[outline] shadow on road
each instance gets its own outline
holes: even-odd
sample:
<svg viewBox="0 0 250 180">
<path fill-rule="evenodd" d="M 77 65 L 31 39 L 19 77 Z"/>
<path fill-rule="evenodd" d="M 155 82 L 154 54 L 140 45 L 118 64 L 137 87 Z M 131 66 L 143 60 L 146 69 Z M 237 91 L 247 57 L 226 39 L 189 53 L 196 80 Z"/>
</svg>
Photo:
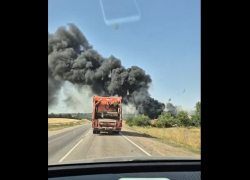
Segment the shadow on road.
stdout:
<svg viewBox="0 0 250 180">
<path fill-rule="evenodd" d="M 97 135 L 101 136 L 122 136 L 120 134 L 110 133 L 101 133 Z"/>
<path fill-rule="evenodd" d="M 147 134 L 143 134 L 135 132 L 129 131 L 121 131 L 122 134 L 126 136 L 131 136 L 140 137 L 153 138 L 155 138 Z"/>
<path fill-rule="evenodd" d="M 126 131 L 121 131 L 121 134 L 125 136 L 130 136 L 139 137 L 154 138 L 156 137 L 153 137 L 147 134 L 141 134 L 136 132 Z M 122 136 L 120 134 L 110 133 L 101 133 L 97 135 L 101 136 Z"/>
</svg>

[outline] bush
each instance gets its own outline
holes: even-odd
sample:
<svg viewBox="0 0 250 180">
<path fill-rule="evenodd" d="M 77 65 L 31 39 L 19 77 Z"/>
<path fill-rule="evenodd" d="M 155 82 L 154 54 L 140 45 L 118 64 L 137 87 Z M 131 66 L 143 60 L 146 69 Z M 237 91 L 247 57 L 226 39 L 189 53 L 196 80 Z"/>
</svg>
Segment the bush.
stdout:
<svg viewBox="0 0 250 180">
<path fill-rule="evenodd" d="M 139 117 L 135 117 L 133 120 L 133 125 L 138 126 L 145 127 L 146 126 L 150 126 L 151 125 L 151 121 L 149 117 L 145 116 L 137 116 Z"/>
<path fill-rule="evenodd" d="M 127 118 L 126 119 L 126 124 L 130 125 L 128 126 L 133 126 L 133 117 L 129 117 Z"/>
<path fill-rule="evenodd" d="M 196 114 L 192 116 L 191 125 L 198 127 L 202 126 L 201 125 L 201 102 L 197 102 L 195 108 L 196 108 L 195 113 Z"/>
<path fill-rule="evenodd" d="M 153 127 L 154 126 L 158 128 L 162 128 L 166 127 L 166 120 L 158 120 L 154 123 Z"/>
<path fill-rule="evenodd" d="M 172 127 L 176 125 L 176 123 L 179 127 L 180 123 L 178 119 L 173 117 L 169 112 L 163 112 L 159 117 L 157 121 L 155 123 L 155 127 L 161 128 L 168 127 Z"/>
<path fill-rule="evenodd" d="M 191 121 L 188 116 L 188 113 L 184 111 L 180 111 L 177 116 L 177 119 L 180 121 L 181 125 L 186 127 L 190 125 Z"/>
<path fill-rule="evenodd" d="M 190 125 L 192 126 L 199 127 L 201 126 L 200 121 L 200 117 L 196 115 L 193 115 L 191 119 Z"/>
<path fill-rule="evenodd" d="M 128 124 L 130 126 L 139 126 L 143 127 L 152 125 L 151 124 L 151 122 L 150 118 L 149 118 L 146 116 L 140 116 L 136 117 L 130 117 L 126 118 L 126 124 Z"/>
</svg>

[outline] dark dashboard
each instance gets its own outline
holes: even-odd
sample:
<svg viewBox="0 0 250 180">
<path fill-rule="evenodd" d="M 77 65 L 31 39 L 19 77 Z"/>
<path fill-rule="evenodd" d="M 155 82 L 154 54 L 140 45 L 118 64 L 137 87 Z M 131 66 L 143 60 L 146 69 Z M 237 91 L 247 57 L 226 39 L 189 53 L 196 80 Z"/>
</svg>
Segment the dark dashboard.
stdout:
<svg viewBox="0 0 250 180">
<path fill-rule="evenodd" d="M 80 164 L 64 165 L 54 165 L 48 167 L 48 179 L 53 180 L 67 180 L 71 179 L 78 180 L 94 180 L 98 179 L 109 180 L 132 180 L 134 179 L 141 180 L 145 179 L 150 180 L 168 180 L 201 180 L 201 160 L 187 160 L 183 161 L 179 160 L 173 161 L 137 161 L 121 162 L 99 163 Z"/>
</svg>

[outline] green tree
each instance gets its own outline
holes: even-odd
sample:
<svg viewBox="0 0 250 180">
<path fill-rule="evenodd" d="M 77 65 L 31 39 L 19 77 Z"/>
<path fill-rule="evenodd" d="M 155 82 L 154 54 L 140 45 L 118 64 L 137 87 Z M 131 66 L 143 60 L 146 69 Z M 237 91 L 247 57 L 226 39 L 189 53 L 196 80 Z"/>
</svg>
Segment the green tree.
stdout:
<svg viewBox="0 0 250 180">
<path fill-rule="evenodd" d="M 130 117 L 126 118 L 126 124 L 128 124 L 130 126 L 139 126 L 143 127 L 147 126 L 151 126 L 151 121 L 149 117 L 144 115 L 136 117 Z"/>
<path fill-rule="evenodd" d="M 200 116 L 201 108 L 201 102 L 197 102 L 195 107 L 196 109 L 196 114 Z"/>
<path fill-rule="evenodd" d="M 126 120 L 126 124 L 130 125 L 128 126 L 133 126 L 133 117 L 127 117 Z"/>
<path fill-rule="evenodd" d="M 181 125 L 185 126 L 189 126 L 191 122 L 188 116 L 188 113 L 185 111 L 182 110 L 178 113 L 177 118 L 177 119 L 180 121 Z"/>
<path fill-rule="evenodd" d="M 171 127 L 175 125 L 175 124 L 180 125 L 180 124 L 177 118 L 175 118 L 170 114 L 172 113 L 166 112 L 162 112 L 162 113 L 159 117 L 157 121 L 155 122 L 155 126 L 161 128 L 167 127 Z"/>
<path fill-rule="evenodd" d="M 133 118 L 133 125 L 138 126 L 145 127 L 146 126 L 150 126 L 151 125 L 151 121 L 149 117 L 144 115 L 136 117 Z"/>
<path fill-rule="evenodd" d="M 196 115 L 192 116 L 192 123 L 196 126 L 200 126 L 201 124 L 201 102 L 197 102 L 195 106 L 196 111 L 195 109 L 195 114 Z"/>
</svg>

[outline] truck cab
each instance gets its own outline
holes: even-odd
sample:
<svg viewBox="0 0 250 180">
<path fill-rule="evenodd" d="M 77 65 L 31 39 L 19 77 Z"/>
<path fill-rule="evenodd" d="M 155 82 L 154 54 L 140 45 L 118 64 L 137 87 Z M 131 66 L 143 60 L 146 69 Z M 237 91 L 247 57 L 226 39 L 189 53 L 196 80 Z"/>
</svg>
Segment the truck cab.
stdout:
<svg viewBox="0 0 250 180">
<path fill-rule="evenodd" d="M 93 99 L 92 123 L 93 134 L 98 134 L 102 132 L 106 132 L 119 134 L 122 128 L 122 97 L 110 97 L 94 96 Z"/>
</svg>

